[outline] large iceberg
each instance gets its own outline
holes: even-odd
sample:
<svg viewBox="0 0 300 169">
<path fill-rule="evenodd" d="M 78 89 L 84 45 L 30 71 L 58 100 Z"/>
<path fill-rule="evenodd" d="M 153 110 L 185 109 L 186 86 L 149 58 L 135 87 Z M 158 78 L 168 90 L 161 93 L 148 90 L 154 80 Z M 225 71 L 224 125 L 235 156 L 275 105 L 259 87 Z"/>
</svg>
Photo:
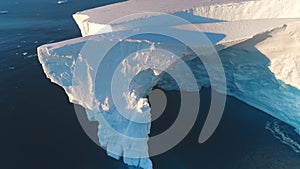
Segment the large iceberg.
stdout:
<svg viewBox="0 0 300 169">
<path fill-rule="evenodd" d="M 215 91 L 233 96 L 291 125 L 300 133 L 300 57 L 298 52 L 300 45 L 300 2 L 296 0 L 262 0 L 250 1 L 244 0 L 202 1 L 192 0 L 187 3 L 179 0 L 165 1 L 131 0 L 124 2 L 80 12 L 73 15 L 81 31 L 83 37 L 45 45 L 38 48 L 39 60 L 47 77 L 53 82 L 63 87 L 71 102 L 84 106 L 89 120 L 98 122 L 98 134 L 99 144 L 107 150 L 108 155 L 117 159 L 121 157 L 126 164 L 147 169 L 152 169 L 151 154 L 148 146 L 151 124 L 150 106 L 147 97 L 155 85 L 166 90 L 200 91 L 202 87 L 211 86 Z M 203 142 L 214 131 L 214 126 L 206 137 L 202 137 Z M 217 122 L 221 116 L 213 116 Z M 225 104 L 220 100 L 220 105 Z M 217 56 L 217 60 L 211 61 Z M 152 34 L 162 34 L 157 36 Z M 161 35 L 171 35 L 166 37 Z"/>
</svg>

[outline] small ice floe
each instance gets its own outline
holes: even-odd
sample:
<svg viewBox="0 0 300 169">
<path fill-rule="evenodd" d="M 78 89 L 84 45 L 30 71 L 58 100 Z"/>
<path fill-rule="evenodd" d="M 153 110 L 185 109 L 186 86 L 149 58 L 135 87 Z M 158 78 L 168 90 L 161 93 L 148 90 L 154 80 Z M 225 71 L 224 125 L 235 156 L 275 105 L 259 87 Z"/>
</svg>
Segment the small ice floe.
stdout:
<svg viewBox="0 0 300 169">
<path fill-rule="evenodd" d="M 36 44 L 40 41 L 36 41 L 34 43 Z"/>
<path fill-rule="evenodd" d="M 10 66 L 9 69 L 10 70 L 14 70 L 16 68 L 14 66 Z"/>
<path fill-rule="evenodd" d="M 37 54 L 33 54 L 25 56 L 25 58 L 28 58 L 37 57 Z"/>
<path fill-rule="evenodd" d="M 57 1 L 57 4 L 65 4 L 69 2 L 68 0 L 61 0 Z"/>
<path fill-rule="evenodd" d="M 7 14 L 9 12 L 5 10 L 2 11 L 0 11 L 0 14 Z"/>
<path fill-rule="evenodd" d="M 25 52 L 21 54 L 23 54 L 23 56 L 25 56 L 29 53 Z"/>
</svg>

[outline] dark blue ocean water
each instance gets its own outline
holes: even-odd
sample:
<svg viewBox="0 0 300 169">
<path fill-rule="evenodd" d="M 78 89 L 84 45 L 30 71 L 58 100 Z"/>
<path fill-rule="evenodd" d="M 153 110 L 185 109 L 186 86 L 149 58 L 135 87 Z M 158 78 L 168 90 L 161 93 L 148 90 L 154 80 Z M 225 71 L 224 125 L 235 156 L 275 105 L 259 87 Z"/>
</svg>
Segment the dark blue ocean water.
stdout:
<svg viewBox="0 0 300 169">
<path fill-rule="evenodd" d="M 68 99 L 61 88 L 49 81 L 44 74 L 36 56 L 36 47 L 46 43 L 54 42 L 81 36 L 80 32 L 71 16 L 74 12 L 115 2 L 111 0 L 71 0 L 68 4 L 58 5 L 56 0 L 0 0 L 0 11 L 8 11 L 8 14 L 0 14 L 0 150 L 0 168 L 7 169 L 124 169 L 128 168 L 120 162 L 107 157 L 105 152 L 92 142 L 83 131 L 77 119 L 73 105 L 69 103 Z M 292 128 L 258 110 L 231 97 L 228 97 L 224 116 L 216 132 L 210 140 L 203 144 L 198 144 L 197 140 L 209 106 L 209 89 L 202 89 L 201 94 L 201 108 L 197 122 L 189 135 L 177 146 L 169 152 L 152 158 L 156 169 L 251 169 L 255 168 L 262 169 L 299 169 L 300 163 L 300 155 L 295 148 L 300 141 L 299 137 L 295 135 Z M 153 135 L 160 132 L 169 127 L 176 116 L 177 106 L 180 98 L 178 92 L 166 92 L 169 100 L 166 111 L 163 116 L 154 122 L 151 130 Z M 274 134 L 265 128 L 268 126 L 274 126 L 278 125 L 285 135 L 297 142 L 292 146 L 281 142 L 275 136 L 280 138 L 280 134 Z"/>
</svg>

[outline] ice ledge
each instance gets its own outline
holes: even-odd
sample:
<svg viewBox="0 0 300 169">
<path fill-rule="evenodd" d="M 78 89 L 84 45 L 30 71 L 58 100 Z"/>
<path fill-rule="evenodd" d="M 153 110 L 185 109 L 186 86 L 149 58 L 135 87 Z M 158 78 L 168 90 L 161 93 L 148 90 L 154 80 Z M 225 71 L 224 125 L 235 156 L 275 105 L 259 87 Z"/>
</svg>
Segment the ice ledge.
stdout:
<svg viewBox="0 0 300 169">
<path fill-rule="evenodd" d="M 251 20 L 247 20 L 228 22 L 220 22 L 212 23 L 196 24 L 184 25 L 174 26 L 174 28 L 182 30 L 194 30 L 190 28 L 194 28 L 197 27 L 199 31 L 226 35 L 224 38 L 216 42 L 216 46 L 218 50 L 226 48 L 242 42 L 252 38 L 256 35 L 271 31 L 272 30 L 283 26 L 288 23 L 299 22 L 300 18 L 296 18 L 292 19 L 265 19 Z M 213 41 L 215 40 L 211 39 L 209 40 Z"/>
<path fill-rule="evenodd" d="M 124 2 L 96 8 L 79 12 L 78 12 L 72 16 L 81 30 L 83 36 L 85 36 L 122 30 L 127 30 L 132 29 L 132 26 L 124 25 L 122 24 L 138 20 L 143 20 L 143 18 L 150 18 L 164 13 L 176 15 L 183 17 L 182 13 L 186 13 L 184 17 L 188 15 L 189 18 L 194 17 L 197 23 L 196 24 L 206 23 L 208 21 L 199 18 L 206 18 L 215 19 L 208 22 L 233 21 L 263 19 L 288 18 L 299 18 L 300 14 L 300 1 L 296 0 L 224 0 L 210 1 L 192 0 L 187 3 L 185 1 L 177 0 L 168 1 L 154 0 L 149 1 L 145 0 L 130 0 Z"/>
</svg>

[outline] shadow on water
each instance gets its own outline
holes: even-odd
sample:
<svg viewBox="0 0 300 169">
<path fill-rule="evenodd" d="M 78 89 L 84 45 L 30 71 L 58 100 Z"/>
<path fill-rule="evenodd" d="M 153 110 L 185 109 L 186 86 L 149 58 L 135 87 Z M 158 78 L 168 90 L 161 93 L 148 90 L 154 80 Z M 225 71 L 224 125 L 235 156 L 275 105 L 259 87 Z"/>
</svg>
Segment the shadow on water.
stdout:
<svg viewBox="0 0 300 169">
<path fill-rule="evenodd" d="M 161 155 L 152 158 L 155 168 L 161 169 L 165 168 L 184 169 L 208 168 L 213 169 L 221 168 L 226 169 L 241 169 L 239 168 L 249 169 L 255 167 L 267 169 L 296 169 L 300 165 L 299 154 L 295 152 L 289 147 L 276 140 L 270 132 L 265 129 L 266 123 L 274 120 L 274 118 L 257 109 L 250 106 L 230 96 L 227 96 L 227 101 L 223 117 L 217 130 L 209 140 L 203 144 L 198 144 L 198 138 L 208 112 L 210 104 L 210 88 L 203 88 L 200 93 L 201 95 L 201 103 L 198 118 L 194 127 L 185 139 L 173 149 Z M 162 129 L 167 129 L 174 120 L 174 113 L 176 115 L 180 102 L 180 93 L 177 91 L 165 91 L 168 98 L 168 102 L 165 112 L 160 118 L 153 122 L 151 130 L 151 135 L 155 135 L 161 133 Z M 285 131 L 294 132 L 292 127 L 287 127 Z"/>
</svg>

